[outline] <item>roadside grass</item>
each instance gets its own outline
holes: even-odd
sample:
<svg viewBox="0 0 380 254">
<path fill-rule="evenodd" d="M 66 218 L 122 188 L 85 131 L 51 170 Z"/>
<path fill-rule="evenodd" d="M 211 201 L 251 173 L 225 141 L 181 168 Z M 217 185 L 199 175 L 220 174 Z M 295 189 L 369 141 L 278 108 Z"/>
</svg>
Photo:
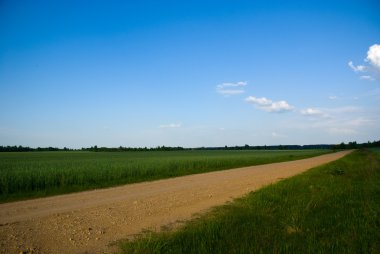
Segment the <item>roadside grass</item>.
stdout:
<svg viewBox="0 0 380 254">
<path fill-rule="evenodd" d="M 79 191 L 153 180 L 233 168 L 254 165 L 293 160 L 316 156 L 330 152 L 330 150 L 295 150 L 291 151 L 177 151 L 133 152 L 32 152 L 0 153 L 0 203 L 31 198 L 48 196 Z"/>
<path fill-rule="evenodd" d="M 337 161 L 313 169 L 300 175 L 284 180 L 243 197 L 223 206 L 217 207 L 208 213 L 187 223 L 177 231 L 173 231 L 157 233 L 152 232 L 138 236 L 135 241 L 127 241 L 120 244 L 122 253 L 274 253 L 380 253 L 380 150 L 375 151 L 359 150 Z"/>
</svg>

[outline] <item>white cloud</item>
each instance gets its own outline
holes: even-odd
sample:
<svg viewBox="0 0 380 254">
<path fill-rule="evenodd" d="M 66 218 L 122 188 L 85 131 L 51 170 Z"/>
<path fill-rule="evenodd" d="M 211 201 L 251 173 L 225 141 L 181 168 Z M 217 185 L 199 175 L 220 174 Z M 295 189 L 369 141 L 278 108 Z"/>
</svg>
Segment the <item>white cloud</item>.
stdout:
<svg viewBox="0 0 380 254">
<path fill-rule="evenodd" d="M 250 96 L 245 99 L 247 102 L 255 105 L 260 109 L 264 110 L 268 112 L 276 112 L 278 113 L 288 111 L 290 111 L 295 108 L 294 107 L 290 105 L 285 101 L 282 100 L 282 101 L 273 102 L 273 101 L 264 97 L 260 98 L 257 98 L 253 96 Z"/>
<path fill-rule="evenodd" d="M 353 71 L 358 72 L 365 72 L 367 68 L 366 66 L 361 65 L 355 66 L 351 60 L 350 62 L 349 60 L 348 65 Z"/>
<path fill-rule="evenodd" d="M 371 63 L 375 67 L 380 69 L 380 45 L 376 44 L 373 44 L 369 49 L 367 53 L 367 56 L 366 61 Z"/>
<path fill-rule="evenodd" d="M 285 120 L 280 126 L 284 126 L 287 130 L 296 131 L 291 133 L 294 140 L 298 138 L 298 133 L 305 133 L 307 137 L 313 139 L 323 137 L 325 141 L 319 141 L 322 142 L 329 142 L 329 140 L 336 140 L 333 142 L 350 141 L 355 140 L 359 141 L 374 140 L 378 134 L 378 127 L 380 124 L 380 109 L 364 106 L 360 107 L 347 105 L 343 107 L 322 108 L 322 107 L 310 108 L 313 110 L 307 110 L 307 108 L 302 108 L 296 111 L 300 114 L 293 115 L 294 118 Z M 325 114 L 329 117 L 319 117 Z"/>
<path fill-rule="evenodd" d="M 331 116 L 330 116 L 326 113 L 319 109 L 309 108 L 303 110 L 301 110 L 300 113 L 305 116 L 312 117 L 316 117 L 331 118 Z"/>
<path fill-rule="evenodd" d="M 311 108 L 299 111 L 302 115 L 307 116 L 319 121 L 304 122 L 300 122 L 306 130 L 312 129 L 318 129 L 331 135 L 338 136 L 349 136 L 355 134 L 361 135 L 365 135 L 365 132 L 374 128 L 380 119 L 372 116 L 366 111 L 362 108 L 351 106 L 345 106 L 347 107 L 327 108 L 323 108 L 313 109 Z"/>
<path fill-rule="evenodd" d="M 285 138 L 288 136 L 281 134 L 280 134 L 276 132 L 272 132 L 271 135 L 273 138 Z"/>
<path fill-rule="evenodd" d="M 338 99 L 338 97 L 333 95 L 328 97 L 330 100 L 334 100 Z"/>
<path fill-rule="evenodd" d="M 241 82 L 231 83 L 223 83 L 218 85 L 217 87 L 222 89 L 226 87 L 243 87 L 247 85 L 249 83 L 246 81 L 239 81 Z"/>
<path fill-rule="evenodd" d="M 226 96 L 240 94 L 245 92 L 243 88 L 244 87 L 249 83 L 245 81 L 238 81 L 240 82 L 232 83 L 224 83 L 217 85 L 216 90 L 219 93 Z"/>
<path fill-rule="evenodd" d="M 300 111 L 302 115 L 311 116 L 319 116 L 323 115 L 323 112 L 317 109 L 310 108 L 306 108 L 308 109 L 302 110 Z"/>
<path fill-rule="evenodd" d="M 331 108 L 324 108 L 323 111 L 326 112 L 340 114 L 353 113 L 361 111 L 361 109 L 360 107 L 352 106 L 343 106 L 345 107 Z"/>
<path fill-rule="evenodd" d="M 359 77 L 361 78 L 360 79 L 364 80 L 368 80 L 372 81 L 376 80 L 371 76 L 367 75 L 363 75 Z"/>
<path fill-rule="evenodd" d="M 183 125 L 180 123 L 172 123 L 170 124 L 166 124 L 158 126 L 160 128 L 179 128 Z"/>
<path fill-rule="evenodd" d="M 360 79 L 364 80 L 373 81 L 379 78 L 380 76 L 380 45 L 378 44 L 372 44 L 374 45 L 370 46 L 367 52 L 367 57 L 363 60 L 366 62 L 371 64 L 369 65 L 359 65 L 355 66 L 352 61 L 348 61 L 348 66 L 355 72 L 366 72 L 370 74 L 371 75 L 362 75 L 361 74 Z"/>
<path fill-rule="evenodd" d="M 374 122 L 373 120 L 361 117 L 358 118 L 354 119 L 353 119 L 347 122 L 347 125 L 351 126 L 356 127 L 364 126 L 372 124 Z"/>
<path fill-rule="evenodd" d="M 235 95 L 244 93 L 244 90 L 240 89 L 230 90 L 232 89 L 228 90 L 220 89 L 222 90 L 217 90 L 217 92 L 223 95 Z"/>
<path fill-rule="evenodd" d="M 253 96 L 250 96 L 246 98 L 246 101 L 249 102 L 253 103 L 260 106 L 268 106 L 272 104 L 273 102 L 270 100 L 264 97 L 261 98 L 257 98 Z"/>
<path fill-rule="evenodd" d="M 328 133 L 332 134 L 333 135 L 339 134 L 340 135 L 348 135 L 357 133 L 357 131 L 353 129 L 347 128 L 334 128 L 336 127 L 327 129 Z"/>
</svg>

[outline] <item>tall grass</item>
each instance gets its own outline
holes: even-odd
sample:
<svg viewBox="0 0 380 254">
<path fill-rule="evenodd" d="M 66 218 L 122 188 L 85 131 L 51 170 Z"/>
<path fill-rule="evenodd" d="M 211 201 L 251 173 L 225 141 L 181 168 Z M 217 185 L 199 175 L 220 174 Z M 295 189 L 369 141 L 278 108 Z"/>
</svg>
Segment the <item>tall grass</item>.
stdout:
<svg viewBox="0 0 380 254">
<path fill-rule="evenodd" d="M 279 253 L 380 253 L 380 152 L 358 151 L 340 160 L 311 170 L 305 173 L 259 190 L 229 204 L 217 208 L 200 218 L 189 222 L 182 228 L 175 232 L 151 233 L 142 236 L 135 241 L 121 244 L 124 253 Z"/>
<path fill-rule="evenodd" d="M 137 182 L 205 172 L 224 169 L 304 158 L 326 153 L 327 151 L 316 150 L 310 151 L 305 151 L 187 151 L 157 152 L 57 152 L 36 152 L 0 153 L 0 202 L 65 193 Z"/>
</svg>

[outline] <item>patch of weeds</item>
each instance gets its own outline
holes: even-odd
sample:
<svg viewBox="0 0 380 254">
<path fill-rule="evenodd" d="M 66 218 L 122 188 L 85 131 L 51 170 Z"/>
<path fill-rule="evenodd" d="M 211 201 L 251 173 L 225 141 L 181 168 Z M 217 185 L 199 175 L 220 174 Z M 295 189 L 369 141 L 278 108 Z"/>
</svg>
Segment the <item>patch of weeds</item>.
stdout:
<svg viewBox="0 0 380 254">
<path fill-rule="evenodd" d="M 331 168 L 330 168 L 329 172 L 331 175 L 338 176 L 344 175 L 346 173 L 344 169 L 335 167 Z"/>
</svg>

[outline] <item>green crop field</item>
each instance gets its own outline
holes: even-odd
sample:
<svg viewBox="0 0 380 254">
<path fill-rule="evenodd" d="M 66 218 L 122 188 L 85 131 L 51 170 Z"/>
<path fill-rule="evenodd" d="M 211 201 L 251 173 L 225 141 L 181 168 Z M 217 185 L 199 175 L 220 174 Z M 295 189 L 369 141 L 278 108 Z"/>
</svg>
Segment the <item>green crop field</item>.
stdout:
<svg viewBox="0 0 380 254">
<path fill-rule="evenodd" d="M 217 208 L 199 218 L 189 222 L 177 231 L 166 231 L 159 233 L 151 232 L 141 236 L 134 241 L 128 241 L 121 244 L 124 253 L 195 253 L 199 254 L 208 253 L 380 253 L 380 149 L 366 150 L 357 151 L 337 161 L 313 169 L 300 175 L 287 179 L 261 189 L 231 203 Z"/>
<path fill-rule="evenodd" d="M 294 151 L 160 151 L 138 152 L 34 152 L 0 153 L 0 202 L 52 195 L 125 184 L 192 174 L 232 168 L 306 158 L 330 152 L 329 150 L 296 150 Z"/>
</svg>

